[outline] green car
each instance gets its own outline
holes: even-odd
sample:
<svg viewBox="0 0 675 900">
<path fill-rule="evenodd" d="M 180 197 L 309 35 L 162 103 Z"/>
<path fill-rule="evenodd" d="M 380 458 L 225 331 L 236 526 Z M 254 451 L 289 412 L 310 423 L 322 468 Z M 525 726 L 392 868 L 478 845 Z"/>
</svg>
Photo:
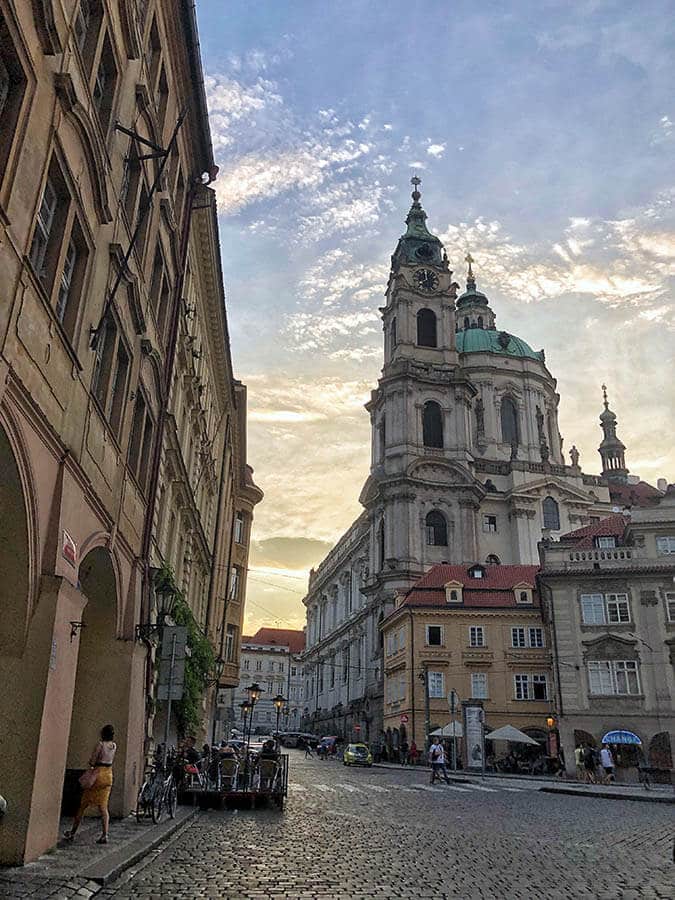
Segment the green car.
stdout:
<svg viewBox="0 0 675 900">
<path fill-rule="evenodd" d="M 353 743 L 347 745 L 343 755 L 343 765 L 347 766 L 352 765 L 360 765 L 370 767 L 373 765 L 373 757 L 367 745 L 362 743 Z"/>
</svg>

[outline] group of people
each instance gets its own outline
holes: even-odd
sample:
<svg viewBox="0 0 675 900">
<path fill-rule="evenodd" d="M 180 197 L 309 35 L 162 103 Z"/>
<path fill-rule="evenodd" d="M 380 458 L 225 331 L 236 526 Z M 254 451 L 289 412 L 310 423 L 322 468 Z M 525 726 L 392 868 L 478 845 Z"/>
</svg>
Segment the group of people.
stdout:
<svg viewBox="0 0 675 900">
<path fill-rule="evenodd" d="M 600 751 L 588 744 L 579 743 L 575 749 L 575 759 L 576 773 L 578 780 L 597 785 L 599 777 L 602 784 L 610 784 L 615 781 L 615 761 L 611 750 L 608 744 L 603 744 Z"/>
</svg>

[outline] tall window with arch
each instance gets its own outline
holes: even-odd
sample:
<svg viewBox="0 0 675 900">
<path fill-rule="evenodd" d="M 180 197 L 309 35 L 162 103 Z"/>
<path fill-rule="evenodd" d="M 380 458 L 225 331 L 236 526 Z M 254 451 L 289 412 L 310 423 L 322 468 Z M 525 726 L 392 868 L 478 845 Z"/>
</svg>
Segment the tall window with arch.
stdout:
<svg viewBox="0 0 675 900">
<path fill-rule="evenodd" d="M 518 411 L 515 403 L 513 399 L 509 397 L 503 397 L 501 404 L 501 410 L 500 414 L 501 420 L 502 441 L 511 445 L 519 443 L 519 426 Z"/>
<path fill-rule="evenodd" d="M 383 414 L 378 428 L 379 434 L 379 461 L 384 463 L 386 444 L 386 418 Z"/>
<path fill-rule="evenodd" d="M 437 322 L 435 313 L 431 310 L 427 308 L 422 308 L 417 314 L 417 346 L 437 348 Z"/>
<path fill-rule="evenodd" d="M 395 316 L 392 319 L 390 330 L 390 338 L 391 344 L 390 351 L 392 355 L 397 344 L 397 321 Z"/>
<path fill-rule="evenodd" d="M 478 328 L 482 329 L 484 326 L 484 324 L 482 316 L 478 316 L 477 320 L 477 324 Z"/>
<path fill-rule="evenodd" d="M 488 566 L 493 565 L 499 565 L 501 564 L 500 560 L 498 556 L 494 554 L 489 554 L 486 558 L 485 564 Z"/>
<path fill-rule="evenodd" d="M 560 530 L 560 521 L 559 506 L 555 499 L 549 496 L 543 500 L 543 520 L 544 528 L 556 531 L 556 530 Z"/>
<path fill-rule="evenodd" d="M 440 405 L 434 401 L 427 401 L 424 405 L 422 414 L 423 422 L 423 443 L 425 447 L 439 448 L 443 448 L 443 434 L 442 413 Z"/>
<path fill-rule="evenodd" d="M 444 515 L 437 510 L 433 510 L 427 514 L 425 521 L 426 533 L 426 541 L 428 546 L 448 546 L 448 534 L 447 523 Z"/>
<path fill-rule="evenodd" d="M 384 568 L 385 554 L 385 525 L 384 518 L 381 519 L 378 531 L 378 556 L 379 568 L 380 570 Z"/>
</svg>

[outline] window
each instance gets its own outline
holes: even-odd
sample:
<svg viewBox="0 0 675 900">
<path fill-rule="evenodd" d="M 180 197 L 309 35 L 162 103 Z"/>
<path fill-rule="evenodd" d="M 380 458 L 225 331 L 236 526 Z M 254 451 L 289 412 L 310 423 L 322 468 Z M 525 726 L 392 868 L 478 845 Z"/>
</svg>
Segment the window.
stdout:
<svg viewBox="0 0 675 900">
<path fill-rule="evenodd" d="M 494 554 L 489 554 L 486 558 L 486 565 L 501 565 L 500 560 L 498 556 Z"/>
<path fill-rule="evenodd" d="M 102 324 L 97 343 L 92 389 L 104 415 L 115 435 L 119 438 L 123 422 L 129 367 L 129 357 L 113 316 L 109 313 Z M 140 392 L 137 396 L 137 405 L 144 402 Z M 140 452 L 141 446 L 135 447 L 135 452 Z"/>
<path fill-rule="evenodd" d="M 350 649 L 349 647 L 343 650 L 342 659 L 342 682 L 345 683 L 348 681 L 349 672 L 350 656 Z"/>
<path fill-rule="evenodd" d="M 613 536 L 600 536 L 596 538 L 596 546 L 600 549 L 612 549 L 616 547 L 616 538 Z"/>
<path fill-rule="evenodd" d="M 168 101 L 168 85 L 164 64 L 162 66 L 157 84 L 156 97 L 158 128 L 160 137 L 163 132 Z"/>
<path fill-rule="evenodd" d="M 485 569 L 480 565 L 478 564 L 471 567 L 468 573 L 470 578 L 477 579 L 482 579 L 485 574 Z"/>
<path fill-rule="evenodd" d="M 67 198 L 59 197 L 55 175 L 54 164 L 52 164 L 44 187 L 29 256 L 34 271 L 45 288 L 49 292 L 51 285 L 50 271 L 55 267 L 55 259 L 57 248 L 60 243 L 58 229 L 54 227 L 57 222 L 57 208 L 60 200 L 67 202 Z M 49 266 L 50 258 L 53 264 Z"/>
<path fill-rule="evenodd" d="M 543 504 L 543 518 L 544 528 L 552 530 L 560 530 L 560 520 L 558 503 L 550 496 L 544 499 Z"/>
<path fill-rule="evenodd" d="M 282 673 L 285 671 L 285 665 L 283 662 L 279 662 L 278 665 L 278 670 L 281 674 Z"/>
<path fill-rule="evenodd" d="M 667 618 L 669 622 L 675 622 L 675 592 L 666 592 L 665 597 L 667 614 Z"/>
<path fill-rule="evenodd" d="M 459 602 L 459 592 L 455 589 L 451 589 L 449 592 L 448 601 L 451 602 Z"/>
<path fill-rule="evenodd" d="M 657 551 L 660 555 L 675 554 L 675 536 L 662 536 L 657 538 Z"/>
<path fill-rule="evenodd" d="M 471 673 L 471 695 L 473 699 L 488 699 L 488 692 L 487 673 Z"/>
<path fill-rule="evenodd" d="M 520 590 L 517 592 L 516 599 L 518 604 L 532 604 L 532 594 L 531 590 L 527 589 L 528 590 Z"/>
<path fill-rule="evenodd" d="M 235 542 L 239 544 L 243 543 L 244 531 L 244 514 L 240 512 L 236 514 L 234 526 L 234 538 Z"/>
<path fill-rule="evenodd" d="M 231 662 L 235 660 L 236 638 L 236 626 L 232 625 L 227 625 L 226 631 L 224 652 L 226 661 Z"/>
<path fill-rule="evenodd" d="M 417 315 L 417 346 L 437 348 L 437 323 L 435 314 L 431 309 L 420 309 Z"/>
<path fill-rule="evenodd" d="M 483 626 L 471 626 L 469 630 L 470 632 L 470 647 L 485 647 L 485 638 Z"/>
<path fill-rule="evenodd" d="M 113 106 L 117 76 L 113 53 L 108 33 L 106 33 L 92 90 L 94 105 L 97 110 L 103 131 L 107 131 Z"/>
<path fill-rule="evenodd" d="M 529 647 L 534 648 L 543 648 L 544 642 L 543 629 L 539 627 L 530 627 L 528 630 L 528 637 Z"/>
<path fill-rule="evenodd" d="M 493 533 L 497 531 L 497 517 L 493 515 L 483 515 L 483 532 L 489 533 Z"/>
<path fill-rule="evenodd" d="M 397 326 L 396 317 L 393 317 L 391 325 L 391 353 L 395 349 L 397 342 Z"/>
<path fill-rule="evenodd" d="M 591 594 L 581 595 L 580 599 L 583 624 L 592 625 L 602 625 L 627 623 L 631 622 L 629 598 L 627 594 L 615 594 Z"/>
<path fill-rule="evenodd" d="M 243 669 L 248 671 L 250 667 L 250 660 L 246 657 L 243 661 Z"/>
<path fill-rule="evenodd" d="M 544 640 L 543 629 L 540 627 L 531 627 L 527 628 L 521 627 L 514 627 L 511 629 L 512 635 L 512 647 L 517 648 L 544 648 Z"/>
<path fill-rule="evenodd" d="M 502 441 L 512 445 L 519 443 L 519 433 L 518 412 L 514 401 L 508 397 L 502 398 L 500 414 L 501 421 Z"/>
<path fill-rule="evenodd" d="M 69 243 L 64 257 L 56 302 L 56 315 L 65 332 L 72 341 L 74 335 L 87 260 L 89 252 L 78 220 L 75 216 L 73 220 Z"/>
<path fill-rule="evenodd" d="M 230 578 L 231 578 L 229 595 L 230 599 L 236 601 L 239 599 L 240 582 L 240 567 L 235 565 L 231 567 Z"/>
<path fill-rule="evenodd" d="M 273 681 L 269 680 L 266 683 L 266 691 L 268 695 L 274 693 L 274 685 Z"/>
<path fill-rule="evenodd" d="M 589 661 L 587 665 L 589 680 L 589 693 L 593 695 L 636 695 L 641 693 L 637 661 L 630 660 L 618 661 L 602 660 L 600 661 Z"/>
<path fill-rule="evenodd" d="M 448 546 L 447 527 L 446 520 L 442 513 L 434 510 L 427 514 L 425 521 L 427 544 L 431 546 Z"/>
<path fill-rule="evenodd" d="M 157 322 L 160 333 L 163 332 L 169 304 L 170 292 L 170 288 L 163 256 L 158 240 L 153 266 L 150 288 L 150 303 Z"/>
<path fill-rule="evenodd" d="M 511 629 L 512 633 L 512 647 L 517 648 L 523 648 L 527 646 L 526 641 L 526 637 L 525 628 L 521 627 L 514 627 Z"/>
<path fill-rule="evenodd" d="M 442 626 L 434 625 L 426 625 L 426 644 L 432 646 L 441 646 L 443 642 L 443 633 Z"/>
<path fill-rule="evenodd" d="M 428 689 L 430 698 L 442 698 L 445 696 L 444 683 L 444 673 L 438 672 L 428 671 L 427 675 L 428 679 Z"/>
<path fill-rule="evenodd" d="M 423 443 L 425 447 L 439 448 L 443 448 L 443 435 L 442 414 L 440 405 L 434 401 L 429 401 L 424 404 L 423 411 Z"/>
<path fill-rule="evenodd" d="M 297 667 L 295 666 L 291 666 L 291 671 L 290 673 L 292 677 L 295 677 L 297 674 Z"/>
<path fill-rule="evenodd" d="M 385 524 L 383 518 L 380 523 L 378 535 L 378 546 L 379 566 L 380 570 L 384 568 L 385 554 Z"/>
<path fill-rule="evenodd" d="M 263 666 L 262 660 L 257 660 L 256 663 L 256 671 L 261 672 L 262 670 L 262 664 Z"/>
<path fill-rule="evenodd" d="M 514 678 L 515 700 L 547 700 L 547 676 L 542 674 L 515 674 Z"/>
<path fill-rule="evenodd" d="M 80 0 L 77 11 L 74 24 L 74 32 L 77 45 L 81 55 L 87 78 L 91 72 L 97 48 L 102 17 L 101 0 Z"/>
<path fill-rule="evenodd" d="M 153 440 L 154 425 L 146 402 L 142 393 L 139 388 L 136 395 L 131 438 L 129 446 L 129 466 L 137 479 L 142 489 L 146 488 L 149 471 Z"/>
<path fill-rule="evenodd" d="M 15 134 L 26 86 L 26 79 L 23 68 L 14 47 L 14 43 L 1 12 L 0 14 L 0 121 L 3 125 L 0 129 L 0 173 L 4 172 L 8 161 Z"/>
</svg>

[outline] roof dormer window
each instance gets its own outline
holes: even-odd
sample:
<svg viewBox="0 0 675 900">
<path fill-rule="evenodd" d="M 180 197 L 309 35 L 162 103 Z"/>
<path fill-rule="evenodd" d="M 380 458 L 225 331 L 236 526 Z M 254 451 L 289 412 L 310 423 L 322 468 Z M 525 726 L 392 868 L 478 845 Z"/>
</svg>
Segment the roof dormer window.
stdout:
<svg viewBox="0 0 675 900">
<path fill-rule="evenodd" d="M 612 549 L 616 548 L 616 536 L 599 536 L 595 538 L 596 542 L 596 547 L 599 549 Z"/>
<path fill-rule="evenodd" d="M 463 598 L 462 594 L 463 586 L 460 581 L 452 581 L 445 584 L 446 600 L 447 604 L 458 604 L 462 603 Z"/>
<path fill-rule="evenodd" d="M 468 570 L 469 577 L 475 579 L 481 579 L 485 577 L 486 572 L 485 567 L 477 563 Z"/>
<path fill-rule="evenodd" d="M 516 603 L 519 605 L 533 605 L 533 585 L 524 582 L 514 585 L 513 591 L 515 595 Z"/>
</svg>

